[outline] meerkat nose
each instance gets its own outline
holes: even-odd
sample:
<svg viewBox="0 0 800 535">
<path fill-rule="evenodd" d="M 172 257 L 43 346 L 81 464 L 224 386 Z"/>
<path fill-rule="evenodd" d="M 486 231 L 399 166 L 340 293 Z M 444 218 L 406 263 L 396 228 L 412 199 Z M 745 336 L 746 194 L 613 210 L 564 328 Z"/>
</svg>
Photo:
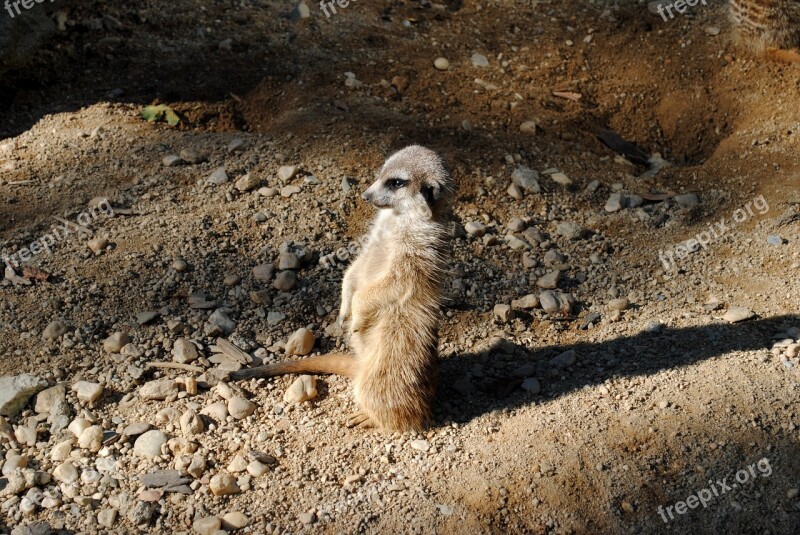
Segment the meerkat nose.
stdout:
<svg viewBox="0 0 800 535">
<path fill-rule="evenodd" d="M 365 191 L 361 196 L 364 201 L 369 202 L 371 201 L 371 194 L 368 193 L 368 191 Z"/>
</svg>

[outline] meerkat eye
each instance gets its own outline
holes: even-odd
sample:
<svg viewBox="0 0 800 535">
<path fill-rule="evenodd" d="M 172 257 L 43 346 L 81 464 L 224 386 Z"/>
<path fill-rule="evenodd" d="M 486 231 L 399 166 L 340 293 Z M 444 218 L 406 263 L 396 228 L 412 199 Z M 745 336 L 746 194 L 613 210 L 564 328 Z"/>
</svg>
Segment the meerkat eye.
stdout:
<svg viewBox="0 0 800 535">
<path fill-rule="evenodd" d="M 407 181 L 402 179 L 396 178 L 387 180 L 386 184 L 389 189 L 395 190 L 399 189 L 403 187 L 407 184 Z"/>
</svg>

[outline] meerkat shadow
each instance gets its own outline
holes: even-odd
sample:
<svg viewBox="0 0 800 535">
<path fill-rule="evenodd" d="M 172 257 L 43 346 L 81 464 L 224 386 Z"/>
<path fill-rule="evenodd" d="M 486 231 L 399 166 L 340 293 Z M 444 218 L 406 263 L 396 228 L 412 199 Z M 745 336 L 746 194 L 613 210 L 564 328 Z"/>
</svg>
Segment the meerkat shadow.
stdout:
<svg viewBox="0 0 800 535">
<path fill-rule="evenodd" d="M 585 342 L 545 347 L 526 347 L 501 336 L 495 336 L 477 344 L 473 351 L 440 354 L 439 387 L 434 405 L 434 426 L 440 426 L 452 423 L 466 424 L 482 416 L 546 403 L 582 389 L 598 387 L 606 381 L 621 378 L 653 375 L 659 372 L 691 366 L 714 358 L 760 360 L 759 366 L 770 366 L 776 374 L 792 374 L 796 379 L 800 378 L 800 364 L 784 361 L 770 352 L 777 335 L 793 327 L 800 328 L 800 314 L 791 314 L 733 324 L 716 322 L 703 325 L 678 328 L 663 327 L 659 332 L 643 331 L 630 336 L 623 336 L 597 342 Z"/>
</svg>

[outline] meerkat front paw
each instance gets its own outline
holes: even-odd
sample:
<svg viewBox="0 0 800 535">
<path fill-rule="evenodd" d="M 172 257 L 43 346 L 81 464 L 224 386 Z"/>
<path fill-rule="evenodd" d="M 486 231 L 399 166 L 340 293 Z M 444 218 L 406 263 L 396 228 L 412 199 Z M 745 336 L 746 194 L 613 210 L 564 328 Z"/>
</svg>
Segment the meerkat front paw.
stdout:
<svg viewBox="0 0 800 535">
<path fill-rule="evenodd" d="M 368 428 L 374 428 L 378 427 L 376 423 L 366 412 L 362 411 L 356 411 L 347 418 L 346 427 L 351 428 L 355 427 Z"/>
</svg>

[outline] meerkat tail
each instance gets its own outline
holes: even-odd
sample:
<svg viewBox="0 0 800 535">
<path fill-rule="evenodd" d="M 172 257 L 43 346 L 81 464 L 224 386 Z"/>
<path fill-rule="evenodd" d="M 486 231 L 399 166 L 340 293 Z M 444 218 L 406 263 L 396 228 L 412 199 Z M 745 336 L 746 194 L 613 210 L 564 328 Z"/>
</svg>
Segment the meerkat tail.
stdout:
<svg viewBox="0 0 800 535">
<path fill-rule="evenodd" d="M 766 51 L 767 58 L 776 61 L 787 63 L 800 63 L 800 52 L 796 49 L 786 50 L 782 49 L 768 48 Z"/>
<path fill-rule="evenodd" d="M 316 356 L 294 361 L 289 361 L 253 368 L 239 370 L 230 374 L 230 380 L 241 380 L 275 376 L 294 373 L 334 374 L 353 378 L 356 372 L 357 362 L 353 356 L 342 353 L 332 353 L 326 355 Z"/>
</svg>

